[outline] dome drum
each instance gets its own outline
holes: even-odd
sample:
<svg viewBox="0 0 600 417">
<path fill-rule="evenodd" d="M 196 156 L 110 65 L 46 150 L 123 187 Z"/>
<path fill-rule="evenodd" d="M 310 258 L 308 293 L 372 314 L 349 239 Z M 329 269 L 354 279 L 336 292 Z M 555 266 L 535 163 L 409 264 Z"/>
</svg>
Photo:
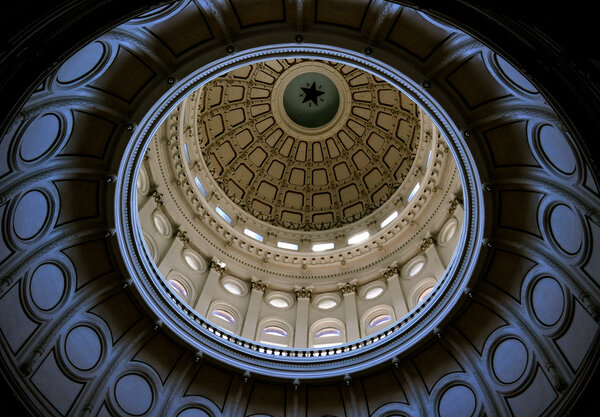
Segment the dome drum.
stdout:
<svg viewBox="0 0 600 417">
<path fill-rule="evenodd" d="M 405 262 L 418 253 L 421 241 L 426 235 L 415 225 L 422 220 L 437 233 L 449 216 L 448 208 L 458 194 L 462 200 L 469 198 L 462 182 L 464 165 L 455 166 L 448 149 L 453 147 L 452 131 L 442 131 L 436 126 L 449 126 L 447 121 L 434 123 L 424 116 L 423 110 L 414 110 L 408 120 L 417 121 L 417 139 L 412 156 L 408 158 L 411 165 L 396 190 L 380 208 L 353 223 L 368 222 L 370 230 L 368 240 L 354 245 L 348 243 L 348 239 L 360 233 L 359 225 L 354 233 L 341 234 L 335 230 L 289 230 L 281 225 L 271 224 L 243 205 L 241 200 L 223 190 L 227 175 L 235 175 L 231 168 L 235 166 L 252 166 L 252 159 L 246 159 L 241 163 L 216 163 L 227 154 L 222 146 L 228 143 L 233 152 L 229 155 L 238 155 L 242 158 L 250 158 L 251 152 L 245 151 L 233 132 L 256 130 L 262 119 L 240 114 L 240 119 L 227 117 L 227 123 L 242 122 L 239 127 L 232 126 L 232 133 L 219 133 L 219 140 L 207 141 L 206 137 L 225 128 L 225 125 L 212 124 L 211 120 L 218 118 L 218 111 L 212 110 L 205 113 L 200 110 L 203 106 L 214 106 L 228 112 L 235 111 L 235 106 L 226 104 L 233 96 L 224 92 L 236 85 L 239 81 L 226 81 L 235 76 L 256 77 L 256 73 L 277 61 L 263 61 L 261 65 L 252 63 L 247 70 L 242 66 L 230 73 L 214 78 L 198 92 L 192 94 L 178 105 L 163 127 L 158 128 L 158 138 L 167 132 L 176 132 L 177 143 L 170 139 L 150 145 L 150 161 L 157 161 L 148 164 L 154 182 L 158 183 L 164 193 L 174 181 L 183 184 L 182 192 L 168 191 L 169 200 L 181 207 L 189 205 L 189 209 L 172 211 L 173 219 L 179 224 L 196 224 L 189 229 L 190 244 L 210 256 L 216 255 L 225 260 L 227 273 L 241 280 L 251 279 L 246 270 L 249 266 L 255 270 L 252 276 L 259 276 L 268 283 L 266 303 L 277 312 L 278 305 L 293 304 L 283 298 L 272 295 L 293 293 L 293 287 L 303 286 L 304 276 L 312 270 L 327 271 L 328 266 L 333 271 L 343 268 L 358 268 L 352 274 L 359 277 L 360 286 L 380 278 L 387 262 Z M 200 333 L 193 337 L 216 339 L 217 344 L 211 354 L 229 361 L 233 352 L 240 348 L 249 349 L 248 360 L 258 352 L 260 357 L 261 369 L 239 357 L 232 362 L 251 367 L 256 372 L 274 372 L 284 376 L 289 371 L 287 363 L 300 366 L 316 377 L 306 358 L 318 358 L 329 369 L 340 373 L 348 356 L 361 359 L 351 367 L 360 367 L 361 361 L 373 360 L 376 350 L 381 356 L 378 361 L 383 360 L 400 346 L 407 348 L 412 345 L 411 336 L 418 326 L 424 325 L 431 313 L 425 311 L 443 307 L 435 301 L 439 295 L 448 291 L 454 292 L 465 283 L 448 278 L 467 266 L 469 258 L 463 255 L 456 263 L 452 263 L 443 276 L 437 276 L 440 282 L 429 301 L 421 304 L 407 314 L 413 303 L 407 300 L 405 307 L 395 304 L 393 317 L 400 320 L 380 334 L 361 336 L 360 325 L 353 331 L 352 327 L 344 328 L 344 337 L 342 346 L 311 342 L 309 328 L 309 346 L 307 350 L 278 346 L 277 339 L 271 340 L 276 345 L 265 345 L 237 335 L 241 328 L 232 332 L 220 330 L 216 319 L 199 316 L 190 307 L 176 307 L 172 311 L 194 328 L 199 324 Z M 314 303 L 323 298 L 323 306 L 316 311 L 331 312 L 330 318 L 347 322 L 344 311 L 350 310 L 336 308 L 339 302 L 328 296 L 328 292 L 347 281 L 340 281 L 342 275 L 331 273 L 329 279 L 311 282 Z M 370 299 L 357 297 L 360 312 L 370 303 L 392 303 L 390 294 L 374 296 Z M 311 255 L 310 249 L 316 242 L 334 242 L 334 250 Z M 265 134 L 255 134 L 245 146 L 249 149 L 267 146 Z M 387 247 L 391 248 L 399 244 L 403 247 L 404 255 L 377 259 Z M 281 310 L 293 323 L 303 303 L 299 301 L 291 310 Z M 166 176 L 164 169 L 159 170 L 153 166 L 157 162 L 165 166 L 172 166 L 173 180 Z M 383 81 L 388 75 L 370 75 L 373 84 L 390 85 Z M 277 246 L 278 241 L 297 244 L 299 250 L 295 251 Z M 331 63 L 325 60 L 325 64 L 334 70 L 342 68 L 353 68 L 349 64 Z M 395 209 L 399 214 L 382 228 L 381 224 Z M 359 266 L 370 259 L 376 261 L 367 271 Z M 309 61 L 287 59 L 285 65 L 295 62 L 299 65 Z M 345 340 L 346 336 L 358 334 L 359 339 L 355 341 Z M 248 313 L 255 308 L 251 297 L 247 306 Z M 180 162 L 182 148 L 188 149 L 184 161 Z M 255 171 L 266 177 L 270 175 L 267 169 Z M 254 319 L 258 327 L 261 317 L 265 320 L 269 317 L 261 315 Z M 302 332 L 295 328 L 294 339 L 301 337 Z M 222 246 L 215 246 L 213 242 L 224 238 Z M 406 115 L 401 111 L 396 113 L 399 121 Z M 309 163 L 296 161 L 297 167 L 303 167 Z M 403 291 L 400 281 L 393 291 Z M 249 99 L 248 112 L 256 105 Z M 220 97 L 214 98 L 213 89 L 218 89 Z M 460 251 L 464 244 L 462 240 L 456 243 Z M 210 274 L 204 278 L 204 286 L 208 285 Z M 405 239 L 413 233 L 406 243 L 402 243 L 402 232 Z M 257 327 L 256 336 L 252 333 L 252 337 L 259 337 L 261 330 Z M 344 296 L 343 306 L 352 300 Z M 254 88 L 259 82 L 244 84 Z M 223 171 L 210 170 L 219 165 Z M 474 217 L 464 223 L 474 224 Z M 272 299 L 277 300 L 274 305 L 268 301 Z M 291 360 L 281 362 L 280 358 L 287 358 Z M 368 70 L 377 73 L 373 66 Z M 310 348 L 313 343 L 320 348 Z M 422 213 L 429 213 L 421 220 Z M 199 181 L 202 187 L 194 186 Z M 473 211 L 465 210 L 468 216 Z M 232 306 L 238 303 L 232 299 Z M 279 154 L 271 152 L 267 156 Z M 194 137 L 202 138 L 195 142 Z M 313 138 L 312 143 L 319 143 Z M 417 192 L 409 195 L 416 188 Z M 267 112 L 263 117 L 269 117 Z M 289 163 L 289 158 L 283 161 Z"/>
</svg>

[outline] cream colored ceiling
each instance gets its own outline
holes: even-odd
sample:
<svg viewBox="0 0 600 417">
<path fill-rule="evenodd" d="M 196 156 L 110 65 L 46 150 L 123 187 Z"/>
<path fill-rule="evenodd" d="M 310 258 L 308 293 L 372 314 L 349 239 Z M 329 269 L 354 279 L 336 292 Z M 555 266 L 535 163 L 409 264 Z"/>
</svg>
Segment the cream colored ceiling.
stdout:
<svg viewBox="0 0 600 417">
<path fill-rule="evenodd" d="M 209 111 L 204 108 L 224 106 L 232 97 L 226 94 L 228 82 L 222 80 L 222 91 L 216 104 L 210 102 L 205 83 L 174 108 L 157 131 L 146 153 L 146 165 L 150 188 L 162 196 L 163 205 L 159 209 L 168 217 L 173 229 L 185 234 L 185 244 L 206 259 L 216 258 L 226 263 L 228 273 L 247 281 L 257 276 L 274 288 L 291 291 L 297 286 L 304 286 L 309 276 L 316 292 L 336 290 L 341 279 L 364 284 L 380 276 L 388 267 L 406 262 L 417 254 L 423 239 L 436 234 L 447 219 L 449 203 L 462 195 L 460 178 L 454 160 L 444 139 L 431 119 L 420 109 L 416 110 L 419 125 L 414 130 L 419 137 L 414 139 L 409 171 L 391 197 L 369 215 L 342 226 L 323 230 L 292 230 L 258 219 L 233 199 L 226 195 L 220 176 L 211 173 L 207 162 L 206 127 L 201 117 L 219 118 L 224 125 L 233 121 L 217 111 Z M 285 61 L 290 67 L 273 85 L 272 94 L 276 96 L 286 90 L 284 81 L 294 75 L 297 68 L 325 72 L 336 81 L 342 100 L 340 114 L 324 125 L 312 130 L 293 125 L 278 113 L 277 101 L 266 101 L 273 108 L 269 117 L 283 122 L 278 125 L 298 142 L 323 143 L 341 128 L 348 125 L 350 118 L 351 90 L 342 74 L 327 61 Z M 140 222 L 145 233 L 154 229 L 144 198 L 140 203 Z M 215 149 L 227 142 L 225 133 L 215 134 Z M 315 244 L 327 243 L 334 246 L 326 251 L 314 250 Z M 358 243 L 352 243 L 351 238 L 366 233 L 370 236 Z M 294 161 L 295 167 L 305 169 L 311 162 Z M 246 148 L 267 147 L 264 142 L 256 144 L 248 141 Z M 384 226 L 382 222 L 395 212 L 397 216 Z M 279 153 L 276 147 L 272 152 L 273 161 Z M 246 78 L 255 67 L 246 67 Z M 401 141 L 392 137 L 390 147 Z M 280 247 L 280 241 L 296 247 Z M 396 97 L 400 100 L 406 97 L 395 91 Z M 331 166 L 322 161 L 321 166 L 327 169 Z M 373 78 L 376 83 L 394 88 Z M 223 171 L 231 167 L 231 163 L 223 166 Z M 370 149 L 368 139 L 363 148 Z M 406 117 L 406 113 L 399 114 L 398 118 Z M 355 77 L 366 75 L 360 71 Z M 175 268 L 180 260 L 172 264 Z"/>
<path fill-rule="evenodd" d="M 389 265 L 404 263 L 417 254 L 423 239 L 436 234 L 448 218 L 451 202 L 462 195 L 460 177 L 453 158 L 443 138 L 431 120 L 423 113 L 420 129 L 420 143 L 413 165 L 401 186 L 385 204 L 365 218 L 337 229 L 301 231 L 286 230 L 255 219 L 227 198 L 207 169 L 191 128 L 195 119 L 192 111 L 199 96 L 196 91 L 175 108 L 158 130 L 148 149 L 140 175 L 147 173 L 149 186 L 142 192 L 146 195 L 139 201 L 141 226 L 145 233 L 155 230 L 150 215 L 155 207 L 169 218 L 172 230 L 186 233 L 185 244 L 207 259 L 216 258 L 226 263 L 228 272 L 247 281 L 256 276 L 281 290 L 289 290 L 306 284 L 307 277 L 324 292 L 336 289 L 339 280 L 357 280 L 364 283 L 380 275 Z M 349 238 L 367 230 L 371 236 L 358 244 L 349 244 Z M 332 241 L 334 248 L 325 252 L 314 251 L 313 244 Z M 160 193 L 162 205 L 147 204 L 149 194 Z M 279 241 L 298 244 L 298 251 L 278 247 Z M 263 237 L 265 241 L 259 241 L 244 233 L 247 228 Z M 398 216 L 384 227 L 380 225 L 395 210 Z M 217 206 L 231 218 L 230 223 L 218 213 Z M 410 197 L 417 184 L 421 185 L 417 193 Z M 189 160 L 183 151 L 185 146 L 189 151 Z M 203 185 L 202 191 L 197 185 L 196 179 Z M 158 236 L 157 243 L 165 240 Z"/>
<path fill-rule="evenodd" d="M 323 230 L 342 226 L 359 220 L 383 204 L 403 182 L 414 160 L 420 134 L 419 110 L 413 101 L 385 81 L 354 67 L 332 62 L 315 62 L 313 66 L 324 66 L 342 81 L 340 100 L 349 100 L 342 119 L 331 128 L 317 133 L 300 132 L 278 112 L 280 96 L 276 92 L 278 79 L 300 64 L 311 70 L 310 60 L 287 59 L 262 62 L 240 68 L 217 78 L 205 85 L 197 104 L 197 135 L 208 168 L 215 180 L 231 200 L 248 213 L 260 220 L 292 230 Z"/>
</svg>

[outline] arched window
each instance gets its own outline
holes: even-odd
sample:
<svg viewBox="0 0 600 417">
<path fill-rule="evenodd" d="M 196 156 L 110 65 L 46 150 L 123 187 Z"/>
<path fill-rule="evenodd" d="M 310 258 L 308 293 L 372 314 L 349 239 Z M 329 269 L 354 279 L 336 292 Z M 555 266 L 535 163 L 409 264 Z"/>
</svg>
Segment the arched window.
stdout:
<svg viewBox="0 0 600 417">
<path fill-rule="evenodd" d="M 161 211 L 156 210 L 153 214 L 153 221 L 155 230 L 162 236 L 166 238 L 171 237 L 172 233 L 172 228 L 169 221 L 165 215 Z"/>
<path fill-rule="evenodd" d="M 210 307 L 206 318 L 216 325 L 224 329 L 237 334 L 239 333 L 241 322 L 240 318 L 241 316 L 239 312 L 236 308 L 223 301 L 215 301 Z"/>
<path fill-rule="evenodd" d="M 139 173 L 136 185 L 137 190 L 139 194 L 144 195 L 148 193 L 149 189 L 149 181 L 148 176 L 144 168 L 142 167 L 141 166 Z"/>
<path fill-rule="evenodd" d="M 381 314 L 371 320 L 368 325 L 369 328 L 372 328 L 376 327 L 381 326 L 384 324 L 389 323 L 393 320 L 392 319 L 391 315 L 387 314 Z"/>
<path fill-rule="evenodd" d="M 331 318 L 323 319 L 318 321 L 311 326 L 310 335 L 310 347 L 319 348 L 337 346 L 345 343 L 345 328 L 343 323 L 339 320 Z"/>
<path fill-rule="evenodd" d="M 426 256 L 418 255 L 405 264 L 403 268 L 403 276 L 409 278 L 413 278 L 423 271 L 427 261 Z"/>
<path fill-rule="evenodd" d="M 393 324 L 396 319 L 393 308 L 388 305 L 379 305 L 370 309 L 362 316 L 361 323 L 363 336 L 367 336 L 380 331 Z"/>
<path fill-rule="evenodd" d="M 276 326 L 269 326 L 265 328 L 264 327 L 263 333 L 267 335 L 271 335 L 284 338 L 288 335 L 287 331 L 286 331 L 280 327 Z"/>
<path fill-rule="evenodd" d="M 414 308 L 421 303 L 426 300 L 429 295 L 437 284 L 437 280 L 433 277 L 426 277 L 419 280 L 418 284 L 412 289 L 408 298 L 407 303 L 411 309 Z"/>
<path fill-rule="evenodd" d="M 456 217 L 451 217 L 442 227 L 438 235 L 437 241 L 440 246 L 444 246 L 448 244 L 454 237 L 458 235 L 459 229 L 459 222 Z"/>
<path fill-rule="evenodd" d="M 240 295 L 242 292 L 241 288 L 233 283 L 229 282 L 223 284 L 224 288 L 230 293 L 236 295 Z"/>
<path fill-rule="evenodd" d="M 316 306 L 320 310 L 332 310 L 339 306 L 341 301 L 340 295 L 336 293 L 323 293 L 325 294 L 320 294 L 313 298 L 312 302 L 314 306 Z"/>
<path fill-rule="evenodd" d="M 248 293 L 248 285 L 242 281 L 230 275 L 223 275 L 220 280 L 222 287 L 230 294 L 237 296 L 242 296 Z"/>
<path fill-rule="evenodd" d="M 386 283 L 381 280 L 377 280 L 363 285 L 362 284 L 359 288 L 358 294 L 361 299 L 366 300 L 373 300 L 382 295 L 386 288 Z"/>
<path fill-rule="evenodd" d="M 256 339 L 263 343 L 280 347 L 288 347 L 292 345 L 292 327 L 288 324 L 278 319 L 267 318 L 267 319 L 261 321 L 258 325 Z"/>
<path fill-rule="evenodd" d="M 381 294 L 382 294 L 384 290 L 383 287 L 375 287 L 366 292 L 365 297 L 367 299 L 373 299 L 377 297 Z"/>
<path fill-rule="evenodd" d="M 418 299 L 418 303 L 420 303 L 426 299 L 427 297 L 432 291 L 434 287 L 430 287 L 421 292 Z"/>
<path fill-rule="evenodd" d="M 190 249 L 184 249 L 181 254 L 186 265 L 193 270 L 199 272 L 203 272 L 206 270 L 207 264 L 200 254 Z"/>
<path fill-rule="evenodd" d="M 333 337 L 340 336 L 341 334 L 340 330 L 332 327 L 328 327 L 323 329 L 322 329 L 315 333 L 315 339 Z"/>
<path fill-rule="evenodd" d="M 143 236 L 144 242 L 153 261 L 156 262 L 157 258 L 158 251 L 158 247 L 155 242 L 151 235 L 150 235 L 146 233 L 145 232 Z"/>
<path fill-rule="evenodd" d="M 175 292 L 177 294 L 182 298 L 187 301 L 188 299 L 188 292 L 184 285 L 180 282 L 174 279 L 170 279 L 168 282 L 169 285 Z"/>
<path fill-rule="evenodd" d="M 229 312 L 225 310 L 219 309 L 217 309 L 212 312 L 212 315 L 222 320 L 224 320 L 232 324 L 236 322 L 235 317 Z"/>
<path fill-rule="evenodd" d="M 165 281 L 172 291 L 184 301 L 188 303 L 195 299 L 195 289 L 193 284 L 190 280 L 184 273 L 174 270 L 169 272 L 167 276 L 165 277 Z"/>
<path fill-rule="evenodd" d="M 288 301 L 282 298 L 274 298 L 270 300 L 269 299 L 269 304 L 277 308 L 279 308 L 283 309 L 288 307 L 289 305 Z"/>
</svg>

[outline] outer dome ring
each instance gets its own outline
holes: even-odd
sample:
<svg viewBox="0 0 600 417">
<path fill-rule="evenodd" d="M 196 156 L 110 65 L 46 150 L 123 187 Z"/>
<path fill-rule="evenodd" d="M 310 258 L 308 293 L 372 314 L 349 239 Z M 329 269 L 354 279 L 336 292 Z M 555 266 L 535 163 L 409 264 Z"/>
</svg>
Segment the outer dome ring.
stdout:
<svg viewBox="0 0 600 417">
<path fill-rule="evenodd" d="M 390 360 L 417 345 L 423 338 L 428 337 L 458 306 L 476 266 L 480 249 L 475 243 L 481 240 L 483 220 L 476 214 L 484 212 L 478 173 L 458 128 L 438 103 L 422 89 L 418 83 L 383 62 L 340 48 L 314 44 L 306 45 L 286 44 L 273 46 L 266 45 L 251 49 L 211 62 L 189 75 L 174 88 L 163 95 L 145 115 L 140 123 L 141 128 L 133 134 L 120 165 L 115 200 L 116 230 L 120 248 L 134 287 L 159 321 L 186 343 L 195 349 L 234 367 L 255 373 L 284 378 L 323 379 L 361 371 Z M 385 331 L 387 337 L 381 338 L 381 333 L 344 345 L 343 352 L 328 354 L 326 349 L 272 349 L 271 354 L 258 343 L 233 335 L 225 334 L 170 295 L 169 291 L 152 260 L 143 248 L 143 237 L 137 221 L 136 182 L 144 152 L 155 131 L 173 107 L 199 86 L 217 75 L 243 65 L 268 59 L 292 56 L 323 59 L 344 62 L 370 72 L 401 89 L 426 111 L 444 134 L 455 157 L 462 182 L 465 201 L 465 214 L 464 229 L 453 260 L 432 296 L 391 329 Z M 302 357 L 292 356 L 285 352 L 301 352 Z"/>
</svg>

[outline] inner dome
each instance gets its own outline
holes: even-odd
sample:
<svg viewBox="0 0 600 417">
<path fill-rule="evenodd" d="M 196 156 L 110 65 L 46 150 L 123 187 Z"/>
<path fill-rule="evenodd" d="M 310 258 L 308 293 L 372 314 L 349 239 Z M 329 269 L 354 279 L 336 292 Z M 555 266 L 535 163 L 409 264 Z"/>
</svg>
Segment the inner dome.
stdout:
<svg viewBox="0 0 600 417">
<path fill-rule="evenodd" d="M 401 184 L 411 168 L 420 137 L 420 112 L 413 101 L 386 82 L 362 70 L 339 63 L 288 59 L 268 61 L 242 67 L 208 82 L 199 94 L 196 110 L 197 145 L 212 177 L 231 201 L 255 218 L 272 225 L 293 230 L 323 230 L 337 228 L 364 218 L 386 202 Z"/>
<path fill-rule="evenodd" d="M 137 183 L 139 220 L 148 251 L 171 292 L 219 328 L 253 341 L 282 348 L 329 348 L 352 342 L 396 326 L 410 311 L 433 297 L 458 244 L 463 224 L 462 189 L 457 168 L 446 141 L 428 115 L 404 93 L 391 84 L 359 68 L 337 62 L 292 58 L 259 62 L 237 68 L 202 85 L 174 109 L 155 133 L 141 167 Z"/>
</svg>

